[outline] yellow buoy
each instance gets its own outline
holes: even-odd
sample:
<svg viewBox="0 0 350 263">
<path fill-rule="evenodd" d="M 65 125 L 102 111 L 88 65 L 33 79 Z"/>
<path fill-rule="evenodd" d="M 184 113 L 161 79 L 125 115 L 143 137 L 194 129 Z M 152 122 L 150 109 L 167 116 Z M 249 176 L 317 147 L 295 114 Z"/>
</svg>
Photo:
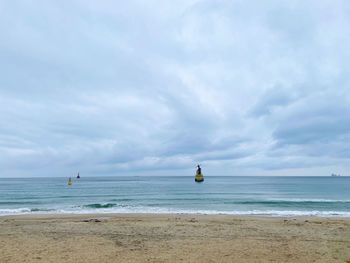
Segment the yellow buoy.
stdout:
<svg viewBox="0 0 350 263">
<path fill-rule="evenodd" d="M 69 178 L 68 185 L 72 185 L 71 178 Z"/>
<path fill-rule="evenodd" d="M 195 178 L 195 182 L 203 182 L 204 180 L 203 175 L 201 174 L 196 174 Z"/>
<path fill-rule="evenodd" d="M 201 172 L 201 168 L 199 164 L 197 165 L 197 169 L 195 177 L 195 182 L 202 182 L 204 181 L 203 174 Z"/>
</svg>

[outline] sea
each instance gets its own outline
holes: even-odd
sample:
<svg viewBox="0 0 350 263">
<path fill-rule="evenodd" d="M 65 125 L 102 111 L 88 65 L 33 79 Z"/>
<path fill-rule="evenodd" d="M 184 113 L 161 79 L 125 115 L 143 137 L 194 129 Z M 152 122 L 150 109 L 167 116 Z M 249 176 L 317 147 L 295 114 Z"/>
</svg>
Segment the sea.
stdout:
<svg viewBox="0 0 350 263">
<path fill-rule="evenodd" d="M 68 185 L 68 178 L 0 178 L 0 216 L 24 214 L 49 214 L 120 213 L 174 213 L 207 214 L 254 215 L 277 216 L 295 216 L 304 215 L 334 217 L 350 217 L 350 177 L 341 176 L 335 177 L 309 177 L 245 176 L 207 176 L 203 183 L 196 183 L 193 176 L 171 176 L 167 177 L 151 176 L 82 177 L 80 179 L 72 178 L 72 185 Z"/>
</svg>

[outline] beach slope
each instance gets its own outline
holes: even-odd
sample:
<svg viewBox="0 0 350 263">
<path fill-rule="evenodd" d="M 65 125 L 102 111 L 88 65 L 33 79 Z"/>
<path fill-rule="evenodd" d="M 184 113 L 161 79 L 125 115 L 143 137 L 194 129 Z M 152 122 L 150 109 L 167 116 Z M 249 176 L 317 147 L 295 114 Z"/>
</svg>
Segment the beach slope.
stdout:
<svg viewBox="0 0 350 263">
<path fill-rule="evenodd" d="M 90 214 L 88 215 L 34 215 L 6 216 L 0 217 L 0 258 L 2 263 L 9 262 L 157 262 L 325 262 L 340 262 L 344 263 L 350 260 L 350 218 L 286 217 L 271 217 L 215 215 L 155 214 Z"/>
</svg>

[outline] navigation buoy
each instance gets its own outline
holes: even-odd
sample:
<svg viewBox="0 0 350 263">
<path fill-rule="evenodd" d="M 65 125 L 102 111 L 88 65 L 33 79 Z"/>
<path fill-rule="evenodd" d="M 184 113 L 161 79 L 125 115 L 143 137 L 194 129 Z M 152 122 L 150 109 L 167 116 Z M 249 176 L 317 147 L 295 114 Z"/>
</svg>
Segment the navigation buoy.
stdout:
<svg viewBox="0 0 350 263">
<path fill-rule="evenodd" d="M 203 175 L 201 174 L 196 174 L 195 178 L 195 182 L 203 182 L 204 180 Z"/>
<path fill-rule="evenodd" d="M 197 169 L 195 177 L 195 182 L 202 182 L 204 181 L 203 174 L 201 172 L 201 168 L 199 164 L 197 165 Z"/>
<path fill-rule="evenodd" d="M 71 178 L 69 178 L 68 185 L 72 185 Z"/>
</svg>

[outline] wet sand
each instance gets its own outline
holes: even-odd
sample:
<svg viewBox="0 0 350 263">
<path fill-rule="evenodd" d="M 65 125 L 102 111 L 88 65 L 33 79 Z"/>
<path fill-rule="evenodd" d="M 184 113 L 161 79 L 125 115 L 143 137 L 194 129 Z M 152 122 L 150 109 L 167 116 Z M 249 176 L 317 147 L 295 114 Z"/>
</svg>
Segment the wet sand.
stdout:
<svg viewBox="0 0 350 263">
<path fill-rule="evenodd" d="M 345 263 L 350 260 L 350 218 L 288 217 L 270 217 L 215 215 L 155 214 L 91 214 L 89 215 L 34 215 L 6 216 L 0 217 L 0 262 L 75 262 L 223 262 L 338 262 Z"/>
</svg>

